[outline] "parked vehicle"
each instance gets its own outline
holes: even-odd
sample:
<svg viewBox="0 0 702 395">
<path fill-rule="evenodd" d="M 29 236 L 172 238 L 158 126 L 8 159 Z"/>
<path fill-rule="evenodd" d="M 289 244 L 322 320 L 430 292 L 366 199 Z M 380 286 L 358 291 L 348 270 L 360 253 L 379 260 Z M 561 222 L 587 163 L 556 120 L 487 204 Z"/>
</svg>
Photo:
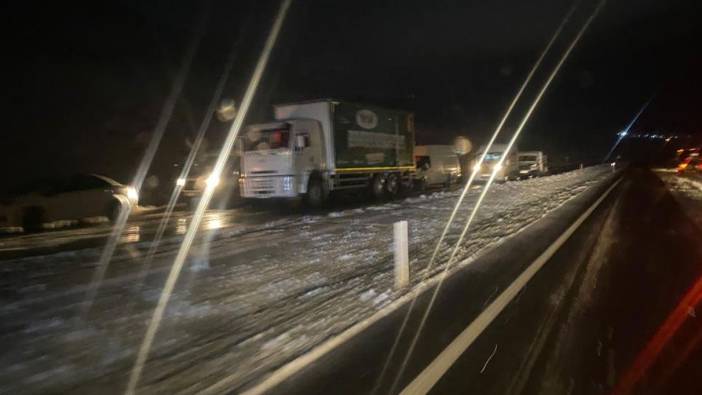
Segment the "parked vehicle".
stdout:
<svg viewBox="0 0 702 395">
<path fill-rule="evenodd" d="M 518 153 L 519 173 L 519 178 L 527 178 L 543 176 L 548 174 L 547 156 L 541 151 L 524 151 Z"/>
<path fill-rule="evenodd" d="M 507 153 L 507 144 L 493 144 L 485 157 L 484 162 L 479 166 L 478 161 L 485 151 L 485 146 L 482 146 L 478 149 L 471 162 L 471 167 L 473 171 L 477 171 L 476 180 L 488 180 L 495 167 L 499 167 L 494 181 L 503 182 L 512 179 L 518 178 L 519 170 L 518 149 L 514 146 Z M 499 163 L 500 159 L 506 155 L 506 157 L 501 166 Z"/>
<path fill-rule="evenodd" d="M 41 231 L 46 223 L 62 220 L 81 220 L 94 217 L 106 217 L 111 220 L 115 220 L 123 204 L 135 207 L 138 203 L 138 195 L 135 189 L 124 185 L 114 180 L 104 176 L 93 174 L 86 175 L 80 174 L 65 180 L 51 180 L 37 185 L 33 190 L 15 198 L 8 204 L 0 208 L 0 227 L 10 227 L 21 226 L 26 231 Z"/>
<path fill-rule="evenodd" d="M 241 196 L 248 199 L 291 198 L 302 196 L 310 206 L 322 206 L 333 191 L 369 189 L 376 198 L 391 197 L 398 194 L 402 188 L 411 187 L 415 171 L 414 156 L 414 127 L 413 114 L 403 111 L 386 109 L 375 106 L 325 99 L 306 102 L 285 104 L 274 106 L 274 122 L 248 126 L 242 136 L 243 149 L 241 165 Z"/>
<path fill-rule="evenodd" d="M 206 187 L 210 182 L 215 184 L 214 195 L 212 199 L 211 207 L 223 208 L 237 204 L 240 200 L 239 182 L 240 170 L 240 149 L 237 144 L 233 150 L 227 163 L 220 177 L 213 177 L 211 173 L 217 158 L 219 152 L 210 152 L 200 155 L 193 164 L 187 178 L 177 178 L 174 183 L 181 188 L 180 195 L 181 201 L 187 203 L 190 208 L 194 208 L 199 201 Z"/>
<path fill-rule="evenodd" d="M 458 157 L 453 146 L 449 145 L 422 145 L 415 147 L 414 153 L 417 171 L 416 172 L 416 183 L 420 189 L 433 186 L 439 186 L 448 187 L 459 182 L 461 175 L 461 168 Z"/>
</svg>

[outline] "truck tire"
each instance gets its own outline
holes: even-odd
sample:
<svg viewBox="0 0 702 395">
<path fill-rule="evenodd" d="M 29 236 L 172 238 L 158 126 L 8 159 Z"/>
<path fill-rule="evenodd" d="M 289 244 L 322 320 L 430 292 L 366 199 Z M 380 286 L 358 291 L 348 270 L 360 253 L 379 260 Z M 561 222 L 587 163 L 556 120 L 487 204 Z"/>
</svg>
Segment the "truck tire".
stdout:
<svg viewBox="0 0 702 395">
<path fill-rule="evenodd" d="M 371 182 L 371 193 L 374 198 L 379 200 L 385 198 L 385 188 L 386 178 L 381 174 L 376 174 L 373 178 Z"/>
<path fill-rule="evenodd" d="M 317 208 L 324 206 L 328 198 L 329 192 L 325 186 L 323 180 L 319 177 L 311 177 L 308 183 L 307 193 L 305 195 L 305 204 L 310 207 Z"/>
<path fill-rule="evenodd" d="M 32 206 L 24 209 L 22 216 L 22 225 L 25 232 L 29 232 L 33 233 L 43 230 L 42 226 L 44 222 L 45 218 L 45 212 L 43 208 L 36 206 Z"/>
<path fill-rule="evenodd" d="M 386 178 L 385 185 L 385 190 L 389 198 L 393 198 L 397 196 L 400 188 L 400 180 L 398 174 L 391 174 Z"/>
</svg>

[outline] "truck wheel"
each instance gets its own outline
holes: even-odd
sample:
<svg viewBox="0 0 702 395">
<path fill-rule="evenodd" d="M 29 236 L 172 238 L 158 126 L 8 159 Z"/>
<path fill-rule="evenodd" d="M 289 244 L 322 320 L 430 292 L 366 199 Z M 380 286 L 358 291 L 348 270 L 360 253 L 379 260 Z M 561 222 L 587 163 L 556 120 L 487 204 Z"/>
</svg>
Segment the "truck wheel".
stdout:
<svg viewBox="0 0 702 395">
<path fill-rule="evenodd" d="M 400 185 L 400 181 L 397 174 L 390 174 L 387 178 L 385 182 L 385 190 L 390 198 L 396 197 L 398 193 Z"/>
<path fill-rule="evenodd" d="M 45 211 L 41 207 L 33 206 L 32 207 L 28 207 L 23 210 L 22 221 L 22 225 L 25 232 L 38 232 L 44 229 L 42 226 L 44 222 L 45 218 Z"/>
<path fill-rule="evenodd" d="M 375 199 L 382 199 L 385 195 L 385 186 L 386 180 L 384 176 L 380 174 L 376 174 L 373 178 L 371 185 L 371 193 Z"/>
<path fill-rule="evenodd" d="M 308 183 L 307 193 L 305 196 L 305 202 L 308 206 L 317 208 L 323 206 L 326 202 L 329 193 L 325 187 L 323 182 L 321 178 L 317 177 L 311 177 Z"/>
</svg>

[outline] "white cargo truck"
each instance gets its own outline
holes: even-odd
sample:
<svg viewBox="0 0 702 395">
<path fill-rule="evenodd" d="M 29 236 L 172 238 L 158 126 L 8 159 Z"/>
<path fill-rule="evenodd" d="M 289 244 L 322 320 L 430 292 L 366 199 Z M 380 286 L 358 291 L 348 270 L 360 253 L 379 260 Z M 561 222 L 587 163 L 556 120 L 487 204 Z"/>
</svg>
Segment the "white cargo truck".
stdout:
<svg viewBox="0 0 702 395">
<path fill-rule="evenodd" d="M 395 196 L 403 188 L 411 188 L 415 170 L 413 154 L 414 146 L 414 125 L 413 114 L 403 111 L 385 109 L 375 106 L 325 99 L 312 101 L 277 105 L 273 107 L 275 121 L 247 126 L 241 137 L 242 148 L 240 185 L 241 197 L 249 199 L 287 198 L 302 196 L 309 205 L 318 206 L 323 204 L 331 192 L 340 190 L 367 189 L 377 198 Z"/>
<path fill-rule="evenodd" d="M 417 170 L 416 176 L 417 184 L 421 190 L 426 187 L 439 186 L 449 187 L 459 182 L 461 175 L 461 168 L 458 156 L 455 151 L 455 147 L 450 145 L 419 145 L 415 147 L 414 153 Z"/>
</svg>

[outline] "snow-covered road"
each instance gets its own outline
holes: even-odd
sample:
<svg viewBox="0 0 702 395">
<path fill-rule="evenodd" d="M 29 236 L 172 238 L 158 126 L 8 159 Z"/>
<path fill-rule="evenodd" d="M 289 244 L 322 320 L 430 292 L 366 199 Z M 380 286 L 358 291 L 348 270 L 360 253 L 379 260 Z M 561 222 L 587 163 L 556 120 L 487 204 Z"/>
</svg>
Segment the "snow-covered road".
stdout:
<svg viewBox="0 0 702 395">
<path fill-rule="evenodd" d="M 685 211 L 689 218 L 699 226 L 702 227 L 702 176 L 698 175 L 677 175 L 674 169 L 655 169 L 655 172 L 661 180 L 665 183 L 667 187 Z"/>
<path fill-rule="evenodd" d="M 426 269 L 427 260 L 460 193 L 446 192 L 379 205 L 331 212 L 320 215 L 291 215 L 264 221 L 253 221 L 243 211 L 209 213 L 201 239 L 196 243 L 169 305 L 138 389 L 145 393 L 191 393 L 208 386 L 228 375 L 236 388 L 257 379 L 387 305 L 403 293 L 392 290 L 392 223 L 401 220 L 409 221 L 412 286 L 442 269 L 448 251 L 464 222 L 459 220 L 453 227 L 438 266 Z M 101 250 L 92 248 L 0 261 L 0 290 L 3 300 L 0 310 L 0 343 L 4 349 L 0 361 L 0 393 L 90 393 L 123 392 L 134 357 L 181 239 L 176 230 L 164 242 L 151 266 L 144 266 L 144 256 L 151 242 L 136 239 L 119 247 L 89 315 L 77 315 Z M 610 167 L 597 167 L 541 178 L 493 186 L 459 253 L 464 265 L 573 197 L 612 175 Z M 479 193 L 471 191 L 458 216 L 464 220 Z M 187 226 L 187 216 L 175 220 L 175 226 Z M 147 279 L 142 286 L 138 280 L 143 273 Z"/>
</svg>

